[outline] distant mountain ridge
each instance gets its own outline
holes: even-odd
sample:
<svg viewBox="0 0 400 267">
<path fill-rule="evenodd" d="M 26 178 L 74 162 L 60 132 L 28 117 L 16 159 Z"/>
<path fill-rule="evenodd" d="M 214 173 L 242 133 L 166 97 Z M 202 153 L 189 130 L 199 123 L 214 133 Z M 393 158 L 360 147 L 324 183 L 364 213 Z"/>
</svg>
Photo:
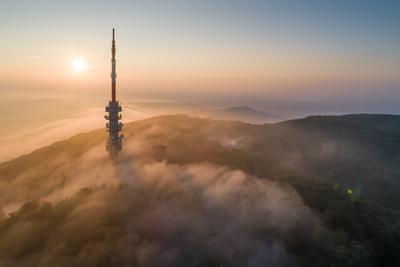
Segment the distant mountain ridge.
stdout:
<svg viewBox="0 0 400 267">
<path fill-rule="evenodd" d="M 249 107 L 245 106 L 234 106 L 236 107 L 232 107 L 224 109 L 225 111 L 240 112 L 255 112 L 259 113 L 258 112 L 262 113 L 264 112 L 257 111 Z"/>
<path fill-rule="evenodd" d="M 225 120 L 240 121 L 254 123 L 268 123 L 275 122 L 279 120 L 279 116 L 266 112 L 254 109 L 250 107 L 246 106 L 234 106 L 229 108 L 212 110 L 207 112 L 208 117 L 216 119 Z"/>
</svg>

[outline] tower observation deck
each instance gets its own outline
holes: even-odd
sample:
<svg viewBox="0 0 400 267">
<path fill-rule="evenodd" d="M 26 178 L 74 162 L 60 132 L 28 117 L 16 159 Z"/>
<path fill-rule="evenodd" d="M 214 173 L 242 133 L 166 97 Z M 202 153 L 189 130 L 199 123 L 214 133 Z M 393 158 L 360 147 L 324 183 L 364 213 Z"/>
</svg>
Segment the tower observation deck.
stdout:
<svg viewBox="0 0 400 267">
<path fill-rule="evenodd" d="M 120 120 L 123 116 L 119 113 L 122 112 L 122 107 L 116 99 L 116 61 L 115 56 L 116 52 L 115 43 L 115 30 L 113 29 L 112 49 L 111 50 L 112 54 L 111 63 L 111 99 L 105 109 L 108 114 L 104 116 L 107 121 L 106 126 L 108 134 L 108 139 L 106 144 L 106 148 L 112 160 L 118 158 L 118 154 L 122 147 L 122 143 L 123 135 L 120 135 L 123 125 Z"/>
</svg>

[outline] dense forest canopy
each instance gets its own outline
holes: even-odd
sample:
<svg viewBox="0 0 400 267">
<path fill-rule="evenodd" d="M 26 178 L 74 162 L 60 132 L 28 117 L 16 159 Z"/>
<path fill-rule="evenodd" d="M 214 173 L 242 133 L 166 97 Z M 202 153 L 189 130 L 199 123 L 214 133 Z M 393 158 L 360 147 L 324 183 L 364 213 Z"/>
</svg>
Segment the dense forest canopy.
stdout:
<svg viewBox="0 0 400 267">
<path fill-rule="evenodd" d="M 152 118 L 127 124 L 124 131 L 126 142 L 119 164 L 110 164 L 104 150 L 105 132 L 101 130 L 80 134 L 0 165 L 0 248 L 0 266 L 248 266 L 400 266 L 400 116 L 374 115 L 316 116 L 273 124 L 254 125 L 239 122 L 207 120 L 179 115 Z M 152 147 L 162 145 L 167 148 L 166 162 L 158 162 L 152 159 Z"/>
</svg>

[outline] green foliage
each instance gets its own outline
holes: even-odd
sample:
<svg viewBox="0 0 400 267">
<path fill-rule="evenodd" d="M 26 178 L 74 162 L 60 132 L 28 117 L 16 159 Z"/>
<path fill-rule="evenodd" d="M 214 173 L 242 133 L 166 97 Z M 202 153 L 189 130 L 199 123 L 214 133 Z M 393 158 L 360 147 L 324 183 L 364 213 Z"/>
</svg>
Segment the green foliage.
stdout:
<svg viewBox="0 0 400 267">
<path fill-rule="evenodd" d="M 306 237 L 294 233 L 285 243 L 289 251 L 297 256 L 299 266 L 352 266 L 391 267 L 400 266 L 400 179 L 400 117 L 381 115 L 351 115 L 347 116 L 317 116 L 271 125 L 251 125 L 238 122 L 223 122 L 191 118 L 186 116 L 163 116 L 127 124 L 124 133 L 127 140 L 138 140 L 148 147 L 159 144 L 167 145 L 169 163 L 182 164 L 208 162 L 243 170 L 258 177 L 265 177 L 295 188 L 305 202 L 319 217 L 323 227 Z M 0 198 L 5 205 L 9 199 L 6 189 L 27 171 L 31 172 L 24 192 L 31 192 L 30 199 L 39 198 L 55 187 L 41 188 L 44 179 L 61 179 L 64 165 L 85 154 L 93 147 L 104 143 L 105 134 L 99 131 L 76 136 L 0 165 Z M 51 204 L 39 205 L 33 201 L 23 205 L 19 212 L 7 218 L 0 212 L 0 232 L 4 233 L 9 225 L 22 216 L 40 219 L 43 212 L 50 217 L 34 227 L 51 228 L 53 223 L 67 214 L 73 205 L 70 201 L 60 202 L 56 210 Z M 18 256 L 24 251 L 34 251 L 39 249 L 44 237 L 32 235 L 16 250 L 0 246 L 1 254 Z M 102 233 L 98 231 L 91 236 L 76 236 L 64 245 L 71 249 L 83 240 L 97 240 Z M 79 194 L 90 194 L 90 189 L 86 189 Z M 118 224 L 118 215 L 112 219 Z M 210 265 L 214 265 L 214 259 L 210 259 Z M 62 158 L 59 162 L 50 160 Z"/>
</svg>

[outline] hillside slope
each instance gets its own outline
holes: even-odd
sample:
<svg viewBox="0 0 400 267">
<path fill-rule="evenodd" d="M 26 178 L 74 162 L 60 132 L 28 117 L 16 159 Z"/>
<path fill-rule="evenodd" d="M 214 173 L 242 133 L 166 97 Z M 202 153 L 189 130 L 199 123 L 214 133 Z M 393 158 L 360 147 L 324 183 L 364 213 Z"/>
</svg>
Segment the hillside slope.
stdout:
<svg viewBox="0 0 400 267">
<path fill-rule="evenodd" d="M 30 259 L 37 266 L 55 265 L 60 266 L 117 266 L 136 263 L 143 266 L 220 266 L 251 266 L 255 265 L 286 266 L 396 266 L 400 263 L 399 196 L 400 117 L 388 115 L 317 116 L 274 124 L 255 125 L 238 122 L 218 121 L 176 115 L 156 117 L 126 124 L 124 149 L 119 164 L 111 164 L 104 149 L 106 134 L 103 129 L 77 135 L 0 165 L 0 205 L 9 216 L 0 214 L 0 241 L 0 266 L 32 266 L 20 259 Z M 59 237 L 41 233 L 42 229 L 49 228 L 63 236 L 71 226 L 63 225 L 70 220 L 78 233 L 82 229 L 103 229 L 81 237 L 73 235 L 65 239 L 72 244 L 66 244 L 42 258 L 42 252 L 59 242 Z M 156 162 L 152 157 L 152 147 L 163 144 L 167 149 L 167 162 Z M 146 247 L 140 242 L 150 242 L 147 254 L 121 254 L 118 242 L 135 247 L 135 251 L 141 251 Z M 23 221 L 29 221 L 32 227 L 24 228 L 27 236 L 37 236 L 34 240 L 17 242 L 20 226 Z M 74 214 L 88 213 L 99 225 L 88 225 L 89 221 L 74 219 Z M 175 254 L 159 258 L 156 263 L 152 253 L 161 253 L 157 248 L 168 254 L 175 245 Z M 176 238 L 178 229 L 171 229 L 172 225 L 184 223 L 181 228 L 186 237 L 182 239 Z M 218 241 L 214 235 L 224 230 L 229 224 L 230 230 Z M 230 247 L 231 240 L 240 239 L 243 245 Z M 79 254 L 83 252 L 95 255 L 96 260 L 88 262 L 89 256 Z M 205 230 L 206 239 L 191 235 Z M 252 255 L 254 245 L 259 249 L 259 256 Z M 235 256 L 227 256 L 226 249 L 233 251 Z M 198 254 L 192 247 L 198 242 Z M 264 255 L 277 255 L 274 260 Z M 132 221 L 131 216 L 135 216 L 139 222 Z M 65 255 L 76 255 L 61 260 Z M 255 264 L 248 263 L 254 256 Z M 185 253 L 193 260 L 188 262 Z"/>
</svg>

